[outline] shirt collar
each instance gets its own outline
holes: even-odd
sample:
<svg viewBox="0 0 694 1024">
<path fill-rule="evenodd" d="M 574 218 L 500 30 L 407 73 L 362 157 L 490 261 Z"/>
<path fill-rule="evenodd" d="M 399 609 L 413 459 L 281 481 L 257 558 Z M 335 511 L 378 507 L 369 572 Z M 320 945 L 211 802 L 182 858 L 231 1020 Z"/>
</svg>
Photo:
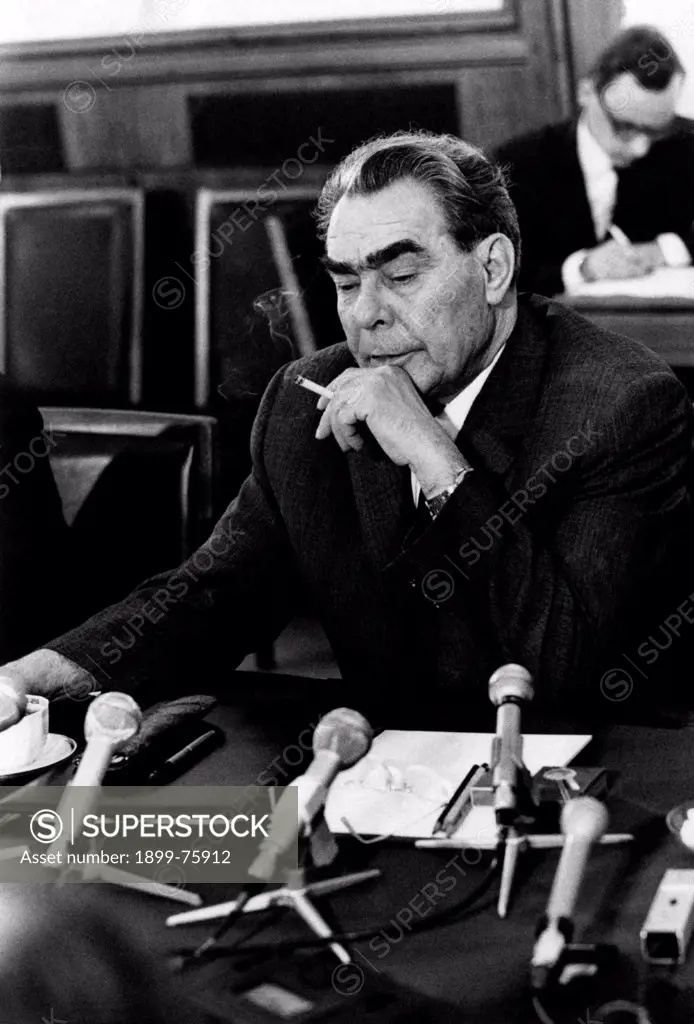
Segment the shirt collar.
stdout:
<svg viewBox="0 0 694 1024">
<path fill-rule="evenodd" d="M 593 135 L 583 119 L 579 119 L 577 130 L 577 149 L 579 161 L 585 176 L 589 175 L 595 177 L 612 173 L 616 173 L 609 155 L 600 145 Z"/>
<path fill-rule="evenodd" d="M 470 411 L 475 400 L 479 394 L 505 348 L 504 343 L 490 364 L 483 370 L 457 395 L 446 404 L 442 415 L 454 425 L 456 434 L 460 431 Z"/>
</svg>

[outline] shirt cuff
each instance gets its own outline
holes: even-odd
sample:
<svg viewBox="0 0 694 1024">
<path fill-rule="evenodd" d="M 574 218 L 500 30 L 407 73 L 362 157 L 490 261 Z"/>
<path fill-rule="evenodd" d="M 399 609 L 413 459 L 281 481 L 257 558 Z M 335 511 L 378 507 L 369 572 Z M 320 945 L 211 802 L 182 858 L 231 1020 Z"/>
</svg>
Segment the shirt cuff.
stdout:
<svg viewBox="0 0 694 1024">
<path fill-rule="evenodd" d="M 691 265 L 691 258 L 686 245 L 679 235 L 673 232 L 669 232 L 658 235 L 656 239 L 667 266 L 675 268 L 680 267 L 685 267 Z"/>
<path fill-rule="evenodd" d="M 588 249 L 583 249 L 571 254 L 564 262 L 562 266 L 562 278 L 564 289 L 567 294 L 573 294 L 581 288 L 585 281 L 581 273 L 581 266 L 588 253 Z"/>
</svg>

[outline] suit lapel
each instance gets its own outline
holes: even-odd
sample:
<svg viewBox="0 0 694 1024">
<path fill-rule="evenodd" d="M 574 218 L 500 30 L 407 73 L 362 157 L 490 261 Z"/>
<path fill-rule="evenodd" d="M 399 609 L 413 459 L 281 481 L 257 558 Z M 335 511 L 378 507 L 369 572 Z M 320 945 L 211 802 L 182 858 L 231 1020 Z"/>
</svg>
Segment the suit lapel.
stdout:
<svg viewBox="0 0 694 1024">
<path fill-rule="evenodd" d="M 514 460 L 519 441 L 530 432 L 539 396 L 546 352 L 546 336 L 540 322 L 541 312 L 533 309 L 529 300 L 520 300 L 517 321 L 513 331 L 499 360 L 476 400 L 456 440 L 457 445 L 473 465 L 479 464 L 489 472 L 502 477 L 507 474 Z M 550 305 L 545 315 L 552 315 Z"/>
<path fill-rule="evenodd" d="M 365 543 L 370 556 L 376 565 L 383 567 L 393 560 L 401 551 L 403 538 L 415 512 L 411 488 L 411 476 L 408 468 L 395 465 L 385 455 L 372 438 L 366 438 L 364 446 L 360 451 L 351 453 L 348 457 L 354 497 Z"/>
</svg>

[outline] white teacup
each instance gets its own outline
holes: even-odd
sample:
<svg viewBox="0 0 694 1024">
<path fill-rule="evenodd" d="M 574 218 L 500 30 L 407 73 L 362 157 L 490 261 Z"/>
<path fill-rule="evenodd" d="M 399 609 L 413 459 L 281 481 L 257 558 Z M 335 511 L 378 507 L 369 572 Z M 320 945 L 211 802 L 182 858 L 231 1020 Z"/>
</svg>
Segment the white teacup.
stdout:
<svg viewBox="0 0 694 1024">
<path fill-rule="evenodd" d="M 46 697 L 27 695 L 25 713 L 17 723 L 0 732 L 0 773 L 13 772 L 25 766 L 29 766 L 40 758 L 45 746 L 49 730 L 49 703 Z"/>
</svg>

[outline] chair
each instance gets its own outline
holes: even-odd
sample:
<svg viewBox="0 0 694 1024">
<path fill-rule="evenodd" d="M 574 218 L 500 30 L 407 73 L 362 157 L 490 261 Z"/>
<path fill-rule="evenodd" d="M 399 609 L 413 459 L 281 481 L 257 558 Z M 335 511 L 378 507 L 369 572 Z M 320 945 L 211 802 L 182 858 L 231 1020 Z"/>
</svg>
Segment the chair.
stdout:
<svg viewBox="0 0 694 1024">
<path fill-rule="evenodd" d="M 139 406 L 142 396 L 142 360 L 141 326 L 143 306 L 144 194 L 139 188 L 98 188 L 90 189 L 58 189 L 42 192 L 0 194 L 0 371 L 40 403 L 116 407 Z"/>
<path fill-rule="evenodd" d="M 81 617 L 123 597 L 144 578 L 181 563 L 209 533 L 216 517 L 214 486 L 216 474 L 216 422 L 211 417 L 137 411 L 45 407 L 41 409 L 45 426 L 57 442 L 49 457 L 70 531 L 76 565 L 72 583 Z"/>
</svg>

